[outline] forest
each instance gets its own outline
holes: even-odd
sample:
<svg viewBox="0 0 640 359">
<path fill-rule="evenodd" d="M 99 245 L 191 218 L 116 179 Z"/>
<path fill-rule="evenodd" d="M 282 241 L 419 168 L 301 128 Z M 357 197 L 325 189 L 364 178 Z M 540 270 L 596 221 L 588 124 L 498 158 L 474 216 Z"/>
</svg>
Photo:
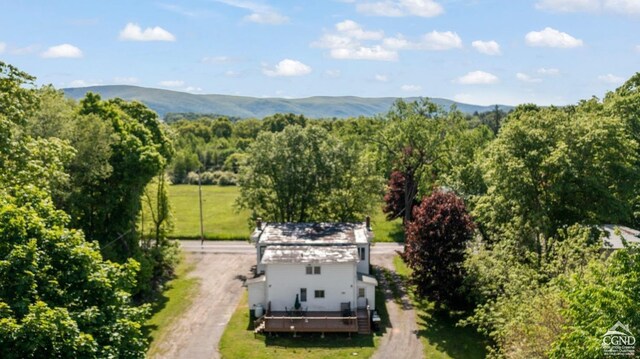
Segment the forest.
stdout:
<svg viewBox="0 0 640 359">
<path fill-rule="evenodd" d="M 143 327 L 155 298 L 171 275 L 178 259 L 178 247 L 165 237 L 172 224 L 167 188 L 172 184 L 239 186 L 236 208 L 250 210 L 248 225 L 257 218 L 280 222 L 359 221 L 380 206 L 389 220 L 402 219 L 406 246 L 401 258 L 411 269 L 416 295 L 434 300 L 442 311 L 456 310 L 465 314 L 459 325 L 475 327 L 487 340 L 491 357 L 524 358 L 603 358 L 602 336 L 616 321 L 640 329 L 640 252 L 632 245 L 616 251 L 603 250 L 604 223 L 640 228 L 640 73 L 601 99 L 595 97 L 562 107 L 522 104 L 507 114 L 499 109 L 469 116 L 454 108 L 444 109 L 425 99 L 414 102 L 397 101 L 387 113 L 378 116 L 343 119 L 312 119 L 293 114 L 276 114 L 259 120 L 174 114 L 165 122 L 143 104 L 115 99 L 104 100 L 92 93 L 76 102 L 51 86 L 36 86 L 34 77 L 0 61 L 0 358 L 46 357 L 144 357 L 148 342 Z M 152 216 L 152 228 L 140 229 L 142 207 Z"/>
</svg>

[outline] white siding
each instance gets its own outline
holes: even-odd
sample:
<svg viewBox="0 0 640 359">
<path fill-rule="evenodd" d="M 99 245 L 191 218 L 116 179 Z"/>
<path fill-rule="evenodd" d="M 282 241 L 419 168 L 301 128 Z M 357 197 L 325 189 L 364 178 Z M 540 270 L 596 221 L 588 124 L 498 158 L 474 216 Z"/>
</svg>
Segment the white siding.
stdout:
<svg viewBox="0 0 640 359">
<path fill-rule="evenodd" d="M 356 263 L 328 263 L 326 264 L 314 264 L 321 267 L 321 275 L 306 275 L 306 264 L 268 264 L 266 269 L 267 281 L 267 301 L 271 301 L 271 309 L 279 311 L 294 307 L 296 294 L 300 293 L 301 288 L 307 288 L 307 302 L 301 302 L 302 307 L 311 311 L 339 311 L 341 302 L 351 302 L 351 306 L 355 309 L 357 292 L 356 277 Z M 315 298 L 314 294 L 316 290 L 324 290 L 326 298 Z"/>
<path fill-rule="evenodd" d="M 370 246 L 369 244 L 365 244 L 363 245 L 359 244 L 358 247 L 358 255 L 360 259 L 360 254 L 361 248 L 364 248 L 365 255 L 363 261 L 362 259 L 358 262 L 357 269 L 358 272 L 366 274 L 369 274 L 370 252 Z"/>
<path fill-rule="evenodd" d="M 252 283 L 248 285 L 248 304 L 250 309 L 255 309 L 253 305 L 261 304 L 266 311 L 267 305 L 265 298 L 265 282 L 258 282 L 256 283 Z"/>
</svg>

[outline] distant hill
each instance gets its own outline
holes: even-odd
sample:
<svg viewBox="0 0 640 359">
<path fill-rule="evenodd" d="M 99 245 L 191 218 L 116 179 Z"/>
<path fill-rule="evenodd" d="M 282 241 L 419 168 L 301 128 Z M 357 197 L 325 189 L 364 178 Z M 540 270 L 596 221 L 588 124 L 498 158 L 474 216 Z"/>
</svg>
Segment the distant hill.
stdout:
<svg viewBox="0 0 640 359">
<path fill-rule="evenodd" d="M 289 113 L 302 114 L 310 118 L 341 118 L 363 116 L 371 116 L 382 113 L 386 113 L 396 99 L 392 97 L 374 98 L 368 98 L 349 96 L 319 96 L 295 99 L 273 98 L 261 98 L 225 95 L 205 95 L 151 88 L 123 85 L 110 85 L 76 88 L 66 88 L 62 90 L 69 97 L 76 99 L 83 98 L 88 91 L 100 94 L 102 98 L 107 99 L 118 97 L 127 100 L 139 100 L 158 113 L 160 117 L 164 117 L 166 113 L 185 113 L 189 112 L 215 114 L 244 118 L 262 118 L 277 113 Z M 453 103 L 464 113 L 483 112 L 493 110 L 494 106 L 483 106 L 459 103 L 451 100 L 436 98 L 430 99 L 448 110 Z M 502 110 L 509 111 L 512 106 L 498 105 Z M 404 98 L 409 101 L 417 98 Z"/>
</svg>

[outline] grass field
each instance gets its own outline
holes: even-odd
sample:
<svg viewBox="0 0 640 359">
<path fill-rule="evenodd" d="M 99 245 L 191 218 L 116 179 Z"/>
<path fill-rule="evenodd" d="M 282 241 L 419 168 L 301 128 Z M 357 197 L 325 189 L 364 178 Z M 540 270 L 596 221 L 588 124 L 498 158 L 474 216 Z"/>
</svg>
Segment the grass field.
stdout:
<svg viewBox="0 0 640 359">
<path fill-rule="evenodd" d="M 250 212 L 246 210 L 236 212 L 234 206 L 235 200 L 239 194 L 239 188 L 234 186 L 202 186 L 203 206 L 203 218 L 205 238 L 212 240 L 248 240 L 251 231 L 249 225 Z M 168 188 L 173 215 L 174 228 L 169 237 L 174 238 L 200 238 L 200 228 L 198 194 L 198 186 L 192 185 L 173 185 Z M 404 238 L 400 219 L 391 222 L 387 222 L 379 206 L 371 216 L 375 241 L 384 242 L 403 241 Z M 145 223 L 145 228 L 151 228 L 148 219 Z"/>
<path fill-rule="evenodd" d="M 388 325 L 388 315 L 383 305 L 378 310 L 383 323 L 383 331 L 370 335 L 362 335 L 354 334 L 350 337 L 344 333 L 325 334 L 325 338 L 321 338 L 319 333 L 310 333 L 298 334 L 298 338 L 294 338 L 289 334 L 281 334 L 277 337 L 273 336 L 259 335 L 254 336 L 253 331 L 249 326 L 248 294 L 245 292 L 225 331 L 220 341 L 219 348 L 223 359 L 243 358 L 262 359 L 274 358 L 281 359 L 329 359 L 350 357 L 369 358 L 374 352 L 381 336 Z M 376 291 L 376 301 L 384 304 L 384 297 L 380 291 Z"/>
<path fill-rule="evenodd" d="M 193 296 L 198 292 L 199 280 L 195 278 L 186 278 L 193 268 L 193 264 L 187 263 L 183 257 L 176 269 L 175 278 L 166 284 L 166 290 L 162 292 L 161 297 L 154 301 L 152 309 L 153 315 L 147 322 L 144 328 L 149 335 L 151 344 L 146 356 L 150 358 L 163 353 L 159 353 L 158 344 L 163 342 L 172 321 L 179 317 L 191 305 Z"/>
<path fill-rule="evenodd" d="M 486 358 L 485 340 L 474 328 L 456 326 L 457 322 L 464 317 L 464 313 L 436 310 L 433 302 L 425 299 L 416 298 L 411 291 L 409 294 L 414 305 L 418 319 L 419 336 L 424 346 L 424 354 L 425 358 L 448 358 L 465 359 Z M 399 256 L 394 257 L 394 265 L 398 274 L 406 281 L 411 272 Z"/>
</svg>

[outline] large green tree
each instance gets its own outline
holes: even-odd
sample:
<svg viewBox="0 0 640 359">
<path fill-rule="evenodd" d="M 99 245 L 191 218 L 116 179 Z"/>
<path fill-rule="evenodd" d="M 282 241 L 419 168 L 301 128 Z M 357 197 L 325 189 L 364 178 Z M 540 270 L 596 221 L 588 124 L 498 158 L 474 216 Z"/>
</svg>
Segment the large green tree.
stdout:
<svg viewBox="0 0 640 359">
<path fill-rule="evenodd" d="M 348 146 L 332 136 L 324 129 L 314 126 L 303 128 L 293 125 L 286 126 L 282 132 L 262 132 L 249 150 L 245 165 L 240 178 L 241 193 L 238 202 L 239 206 L 254 211 L 254 215 L 267 220 L 283 222 L 327 221 L 349 221 L 362 220 L 378 197 L 380 185 L 379 178 L 375 175 L 373 159 L 361 155 L 357 148 Z"/>
</svg>

